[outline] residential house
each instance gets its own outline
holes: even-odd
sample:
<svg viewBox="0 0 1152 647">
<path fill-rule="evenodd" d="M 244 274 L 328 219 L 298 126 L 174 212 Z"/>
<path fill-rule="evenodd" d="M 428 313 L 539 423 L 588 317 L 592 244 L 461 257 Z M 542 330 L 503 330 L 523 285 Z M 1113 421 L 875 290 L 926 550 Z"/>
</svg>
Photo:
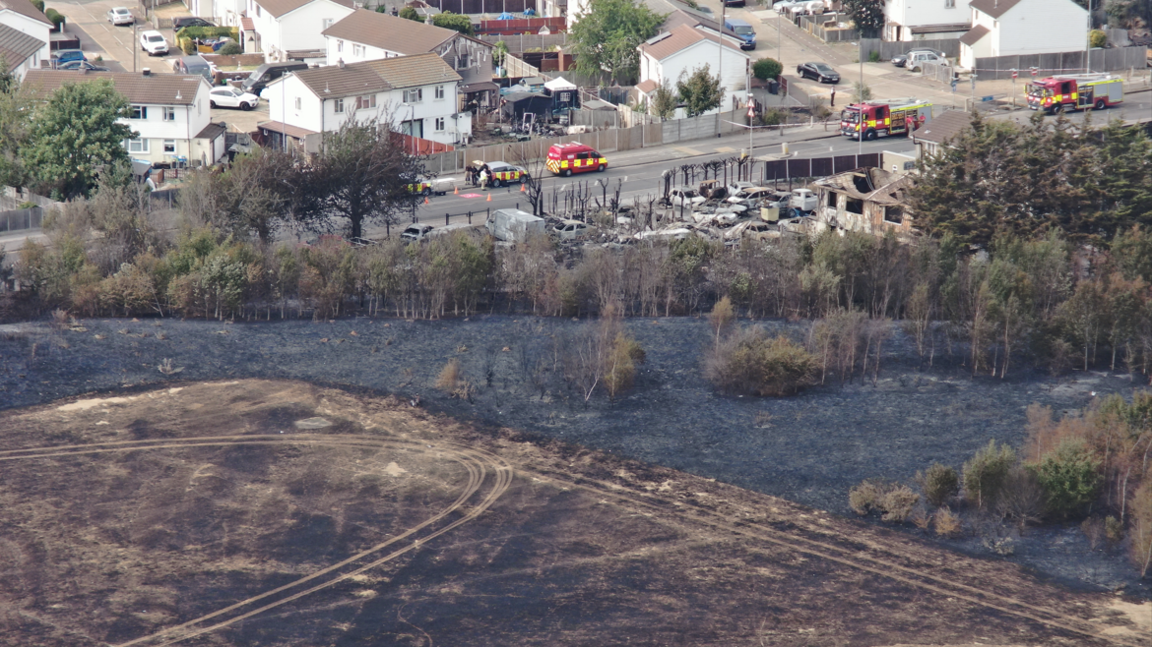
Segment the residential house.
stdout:
<svg viewBox="0 0 1152 647">
<path fill-rule="evenodd" d="M 736 39 L 720 36 L 713 31 L 682 24 L 659 34 L 638 47 L 640 54 L 640 81 L 636 88 L 647 99 L 651 99 L 655 89 L 665 82 L 674 87 L 682 75 L 686 77 L 702 66 L 707 66 L 710 74 L 720 74 L 722 98 L 720 104 L 721 110 L 728 110 L 733 108 L 738 98 L 742 99 L 746 88 L 748 68 L 750 57 L 741 50 Z"/>
<path fill-rule="evenodd" d="M 220 26 L 240 27 L 240 19 L 244 16 L 246 9 L 246 0 L 185 0 L 185 4 L 192 15 L 214 21 Z"/>
<path fill-rule="evenodd" d="M 131 107 L 131 116 L 120 121 L 137 133 L 137 138 L 123 142 L 131 158 L 152 163 L 182 161 L 212 165 L 225 156 L 225 127 L 210 122 L 210 85 L 203 76 L 166 74 L 101 72 L 83 73 L 73 71 L 33 70 L 27 73 L 24 83 L 40 97 L 45 98 L 65 84 L 89 82 L 100 79 L 111 80 L 117 91 L 126 97 Z"/>
<path fill-rule="evenodd" d="M 452 30 L 372 11 L 359 9 L 322 32 L 326 42 L 326 61 L 331 66 L 342 60 L 346 64 L 364 61 L 436 52 L 461 78 L 458 110 L 475 110 L 494 106 L 498 87 L 493 81 L 494 69 L 492 58 L 493 45 Z"/>
<path fill-rule="evenodd" d="M 323 59 L 326 43 L 322 31 L 354 12 L 352 0 L 247 0 L 247 17 L 251 18 L 255 35 L 255 49 L 245 50 L 264 52 L 266 62 L 313 59 Z"/>
<path fill-rule="evenodd" d="M 814 215 L 818 227 L 852 231 L 881 236 L 892 230 L 899 236 L 906 236 L 912 233 L 912 218 L 906 211 L 904 206 L 906 193 L 915 179 L 912 175 L 870 167 L 865 167 L 833 175 L 816 181 L 812 186 L 819 200 Z"/>
<path fill-rule="evenodd" d="M 1088 12 L 1073 0 L 970 0 L 971 29 L 960 38 L 960 66 L 969 69 L 976 67 L 976 58 L 1040 54 L 1082 50 L 1085 48 L 1088 28 Z"/>
<path fill-rule="evenodd" d="M 414 55 L 313 68 L 286 75 L 270 84 L 264 94 L 269 101 L 270 121 L 258 124 L 258 128 L 274 142 L 298 145 L 311 152 L 323 133 L 336 131 L 349 120 L 390 119 L 395 125 L 394 130 L 410 136 L 449 145 L 465 142 L 471 134 L 471 113 L 458 111 L 455 98 L 461 77 L 435 53 Z"/>
<path fill-rule="evenodd" d="M 52 22 L 28 0 L 0 0 L 0 55 L 16 78 L 23 79 L 28 70 L 41 68 L 41 62 L 50 60 L 50 32 L 53 26 Z"/>
<path fill-rule="evenodd" d="M 923 127 L 911 134 L 912 139 L 920 157 L 924 157 L 938 154 L 946 146 L 948 142 L 969 127 L 973 118 L 968 112 L 961 110 L 948 110 L 926 123 Z"/>
<path fill-rule="evenodd" d="M 886 21 L 883 33 L 884 40 L 893 41 L 911 41 L 924 39 L 957 38 L 967 32 L 971 26 L 969 4 L 969 0 L 886 0 L 884 7 Z"/>
</svg>

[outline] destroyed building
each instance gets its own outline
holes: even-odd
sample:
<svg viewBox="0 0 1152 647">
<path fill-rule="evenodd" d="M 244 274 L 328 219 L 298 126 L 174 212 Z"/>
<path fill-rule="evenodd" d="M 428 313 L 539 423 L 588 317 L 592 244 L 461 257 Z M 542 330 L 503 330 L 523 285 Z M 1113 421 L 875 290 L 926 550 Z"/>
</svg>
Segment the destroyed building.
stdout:
<svg viewBox="0 0 1152 647">
<path fill-rule="evenodd" d="M 914 180 L 912 175 L 889 172 L 879 168 L 867 167 L 844 172 L 818 180 L 811 185 L 818 195 L 818 203 L 814 214 L 817 226 L 859 232 L 882 236 L 890 230 L 900 237 L 906 237 L 912 233 L 912 217 L 905 210 L 905 197 Z"/>
</svg>

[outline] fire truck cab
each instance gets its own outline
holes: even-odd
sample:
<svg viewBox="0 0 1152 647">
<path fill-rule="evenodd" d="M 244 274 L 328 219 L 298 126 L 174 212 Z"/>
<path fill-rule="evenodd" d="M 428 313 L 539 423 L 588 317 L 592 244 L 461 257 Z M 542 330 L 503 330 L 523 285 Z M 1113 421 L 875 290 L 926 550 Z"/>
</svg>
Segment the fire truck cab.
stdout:
<svg viewBox="0 0 1152 647">
<path fill-rule="evenodd" d="M 1120 77 L 1107 74 L 1085 74 L 1045 78 L 1028 84 L 1025 89 L 1029 108 L 1033 110 L 1043 110 L 1048 114 L 1058 113 L 1066 109 L 1077 110 L 1092 108 L 1100 110 L 1117 105 L 1123 101 L 1123 83 Z"/>
<path fill-rule="evenodd" d="M 931 102 L 908 98 L 851 104 L 843 110 L 841 116 L 841 134 L 854 139 L 874 140 L 879 137 L 906 135 L 920 128 L 932 118 L 932 106 Z"/>
</svg>

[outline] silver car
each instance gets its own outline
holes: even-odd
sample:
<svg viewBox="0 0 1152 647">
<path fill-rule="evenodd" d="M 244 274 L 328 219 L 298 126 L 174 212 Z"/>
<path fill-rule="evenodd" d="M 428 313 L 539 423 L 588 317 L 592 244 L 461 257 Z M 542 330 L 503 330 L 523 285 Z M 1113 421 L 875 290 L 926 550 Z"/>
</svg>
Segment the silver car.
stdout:
<svg viewBox="0 0 1152 647">
<path fill-rule="evenodd" d="M 107 12 L 107 18 L 110 23 L 114 25 L 133 25 L 135 22 L 135 17 L 129 9 L 125 7 L 114 7 Z"/>
</svg>

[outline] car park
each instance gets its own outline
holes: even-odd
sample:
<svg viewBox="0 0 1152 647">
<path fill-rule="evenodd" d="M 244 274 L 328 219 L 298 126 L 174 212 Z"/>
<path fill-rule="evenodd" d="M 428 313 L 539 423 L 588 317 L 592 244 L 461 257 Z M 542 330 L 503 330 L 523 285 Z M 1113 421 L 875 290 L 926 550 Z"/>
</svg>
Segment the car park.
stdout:
<svg viewBox="0 0 1152 647">
<path fill-rule="evenodd" d="M 210 92 L 210 107 L 215 108 L 238 108 L 245 111 L 250 110 L 257 106 L 259 102 L 259 96 L 245 92 L 230 86 L 221 86 L 213 88 Z"/>
<path fill-rule="evenodd" d="M 797 74 L 804 78 L 811 78 L 821 83 L 828 83 L 835 84 L 840 82 L 840 75 L 830 66 L 825 63 L 817 62 L 809 62 L 797 66 Z"/>
<path fill-rule="evenodd" d="M 82 71 L 87 72 L 106 72 L 110 71 L 110 68 L 97 65 L 87 61 L 80 60 L 76 60 L 57 65 L 58 70 Z"/>
<path fill-rule="evenodd" d="M 139 39 L 141 50 L 147 52 L 150 56 L 165 55 L 169 52 L 168 42 L 160 32 L 153 30 L 148 30 L 141 33 Z"/>
<path fill-rule="evenodd" d="M 173 18 L 173 30 L 178 31 L 186 27 L 215 27 L 216 25 L 212 22 L 199 17 L 187 16 L 182 17 Z"/>
<path fill-rule="evenodd" d="M 135 17 L 129 9 L 125 7 L 114 7 L 108 11 L 106 15 L 109 22 L 114 25 L 131 25 L 135 24 Z"/>
<path fill-rule="evenodd" d="M 666 203 L 674 207 L 682 207 L 691 208 L 705 203 L 707 199 L 699 194 L 696 189 L 689 187 L 674 187 L 669 192 L 665 199 Z"/>
</svg>

